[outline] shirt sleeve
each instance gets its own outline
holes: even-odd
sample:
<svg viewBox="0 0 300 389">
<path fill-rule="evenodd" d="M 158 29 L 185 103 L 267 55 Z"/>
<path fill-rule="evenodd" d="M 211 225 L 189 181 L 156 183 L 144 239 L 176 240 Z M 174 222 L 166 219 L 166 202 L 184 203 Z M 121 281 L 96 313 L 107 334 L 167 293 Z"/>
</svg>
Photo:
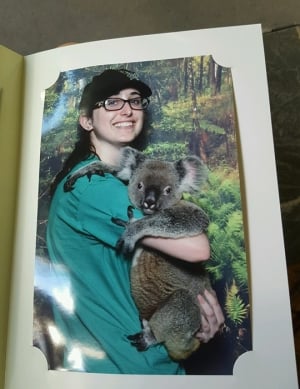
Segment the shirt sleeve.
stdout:
<svg viewBox="0 0 300 389">
<path fill-rule="evenodd" d="M 78 219 L 82 226 L 83 231 L 95 239 L 101 241 L 105 244 L 115 247 L 118 240 L 122 234 L 125 228 L 113 222 L 112 218 L 120 219 L 126 222 L 128 221 L 128 207 L 132 205 L 129 199 L 127 187 L 123 182 L 108 173 L 105 177 L 98 176 L 94 175 L 88 183 L 86 179 L 86 185 L 81 194 L 80 204 L 78 210 Z M 138 218 L 142 217 L 142 212 L 134 208 L 134 217 Z"/>
</svg>

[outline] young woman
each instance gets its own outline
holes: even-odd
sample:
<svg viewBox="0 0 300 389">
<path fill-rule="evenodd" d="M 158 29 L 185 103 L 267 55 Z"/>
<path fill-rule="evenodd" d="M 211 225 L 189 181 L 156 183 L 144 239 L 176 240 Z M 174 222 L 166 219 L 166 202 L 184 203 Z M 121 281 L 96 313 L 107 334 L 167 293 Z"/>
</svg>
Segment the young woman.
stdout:
<svg viewBox="0 0 300 389">
<path fill-rule="evenodd" d="M 54 306 L 55 322 L 65 345 L 64 359 L 62 368 L 69 370 L 79 370 L 88 372 L 142 374 L 185 374 L 184 369 L 169 358 L 163 345 L 154 346 L 143 352 L 137 351 L 130 343 L 126 336 L 141 331 L 139 315 L 130 293 L 130 261 L 117 253 L 115 249 L 116 244 L 124 229 L 111 221 L 112 217 L 126 220 L 129 201 L 126 185 L 112 175 L 85 177 L 80 178 L 71 192 L 65 193 L 63 187 L 66 178 L 71 172 L 95 160 L 100 159 L 109 164 L 118 165 L 120 148 L 135 141 L 142 131 L 151 89 L 132 73 L 125 70 L 113 70 L 109 69 L 97 76 L 85 87 L 80 104 L 79 126 L 80 138 L 54 185 L 54 193 L 50 209 L 47 236 L 48 251 L 54 274 L 58 277 L 63 268 L 70 289 L 66 295 L 64 288 L 66 280 L 56 292 L 58 303 Z M 205 233 L 198 236 L 180 239 L 144 238 L 140 244 L 157 249 L 183 260 L 192 262 L 208 260 L 210 253 L 209 244 Z M 205 343 L 216 334 L 224 320 L 222 311 L 215 296 L 207 292 L 205 297 L 198 296 L 203 315 L 202 330 L 196 335 Z M 135 209 L 135 217 L 143 217 L 139 211 Z"/>
</svg>

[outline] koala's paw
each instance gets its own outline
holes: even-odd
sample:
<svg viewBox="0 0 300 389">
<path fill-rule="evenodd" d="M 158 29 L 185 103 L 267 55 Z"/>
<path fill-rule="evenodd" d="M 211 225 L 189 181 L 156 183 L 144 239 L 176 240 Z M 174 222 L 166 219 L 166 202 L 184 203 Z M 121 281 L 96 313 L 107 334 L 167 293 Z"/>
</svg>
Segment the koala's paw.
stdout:
<svg viewBox="0 0 300 389">
<path fill-rule="evenodd" d="M 100 166 L 99 168 L 99 162 L 94 162 L 93 164 L 89 165 L 78 170 L 78 171 L 67 177 L 67 179 L 64 185 L 64 191 L 67 192 L 72 191 L 76 182 L 80 177 L 87 176 L 90 181 L 93 174 L 96 174 L 102 176 L 104 176 L 104 171 L 102 167 Z"/>
<path fill-rule="evenodd" d="M 135 334 L 127 336 L 127 337 L 133 347 L 134 346 L 139 351 L 143 351 L 147 350 L 150 346 L 157 344 L 157 342 L 152 332 L 150 333 L 143 331 L 140 332 Z"/>
<path fill-rule="evenodd" d="M 145 328 L 140 332 L 132 335 L 127 336 L 128 340 L 130 340 L 131 344 L 132 345 L 137 348 L 138 351 L 143 351 L 147 350 L 150 346 L 157 344 L 157 341 L 149 326 L 148 327 L 148 323 Z"/>
<path fill-rule="evenodd" d="M 134 207 L 132 206 L 128 206 L 127 211 L 128 218 L 129 220 L 133 220 L 134 218 L 134 213 L 133 211 Z"/>
<path fill-rule="evenodd" d="M 73 190 L 74 189 L 74 185 L 77 179 L 77 176 L 76 178 L 73 174 L 73 176 L 68 176 L 68 177 L 65 183 L 64 184 L 64 188 L 63 186 L 64 192 L 68 192 Z"/>
<path fill-rule="evenodd" d="M 115 224 L 123 227 L 127 227 L 126 226 L 128 222 L 122 219 L 113 217 L 112 216 L 111 221 Z"/>
<path fill-rule="evenodd" d="M 149 346 L 145 340 L 143 332 L 141 332 L 136 334 L 127 336 L 127 337 L 133 347 L 134 346 L 139 351 L 146 351 Z"/>
<path fill-rule="evenodd" d="M 113 223 L 123 227 L 126 227 L 129 223 L 134 217 L 133 208 L 132 206 L 128 206 L 127 212 L 128 220 L 126 221 L 122 219 L 113 217 L 112 216 L 111 220 Z"/>
<path fill-rule="evenodd" d="M 69 176 L 68 176 L 63 188 L 64 190 L 64 192 L 69 192 L 73 190 L 75 186 L 76 181 L 81 177 L 84 175 L 74 174 Z M 89 179 L 90 181 L 91 175 L 87 174 L 83 174 L 86 175 Z"/>
<path fill-rule="evenodd" d="M 121 253 L 126 256 L 129 256 L 134 251 L 136 241 L 131 238 L 127 236 L 126 232 L 125 232 L 118 241 L 116 245 L 116 248 L 117 252 Z"/>
</svg>

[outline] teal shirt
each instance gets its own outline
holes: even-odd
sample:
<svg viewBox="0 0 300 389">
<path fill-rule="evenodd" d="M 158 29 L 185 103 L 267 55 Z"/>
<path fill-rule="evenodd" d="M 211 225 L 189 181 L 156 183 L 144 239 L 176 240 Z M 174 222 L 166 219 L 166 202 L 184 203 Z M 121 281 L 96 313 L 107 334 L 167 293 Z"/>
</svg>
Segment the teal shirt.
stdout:
<svg viewBox="0 0 300 389">
<path fill-rule="evenodd" d="M 128 341 L 127 336 L 142 331 L 138 312 L 130 292 L 130 271 L 131 261 L 116 253 L 115 246 L 124 229 L 111 221 L 112 216 L 127 221 L 127 209 L 130 204 L 126 184 L 107 173 L 104 177 L 95 175 L 78 179 L 73 190 L 65 193 L 63 189 L 64 179 L 59 185 L 53 198 L 50 210 L 47 231 L 47 243 L 52 272 L 57 284 L 55 293 L 57 302 L 54 307 L 56 325 L 66 344 L 63 369 L 103 373 L 147 374 L 185 374 L 183 368 L 169 358 L 163 345 L 154 346 L 143 352 L 139 352 Z M 95 156 L 77 165 L 73 171 L 93 161 Z M 135 217 L 141 217 L 141 212 L 135 209 Z"/>
</svg>

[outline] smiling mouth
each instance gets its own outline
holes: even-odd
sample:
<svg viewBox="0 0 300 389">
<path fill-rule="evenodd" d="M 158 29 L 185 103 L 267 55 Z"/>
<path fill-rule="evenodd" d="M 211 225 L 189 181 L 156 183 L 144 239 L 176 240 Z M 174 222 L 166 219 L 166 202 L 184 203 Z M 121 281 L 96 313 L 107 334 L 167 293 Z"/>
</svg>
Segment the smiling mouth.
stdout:
<svg viewBox="0 0 300 389">
<path fill-rule="evenodd" d="M 128 122 L 129 121 L 125 122 L 119 122 L 115 124 L 115 127 L 119 128 L 124 127 L 132 127 L 134 123 L 132 121 Z"/>
</svg>

